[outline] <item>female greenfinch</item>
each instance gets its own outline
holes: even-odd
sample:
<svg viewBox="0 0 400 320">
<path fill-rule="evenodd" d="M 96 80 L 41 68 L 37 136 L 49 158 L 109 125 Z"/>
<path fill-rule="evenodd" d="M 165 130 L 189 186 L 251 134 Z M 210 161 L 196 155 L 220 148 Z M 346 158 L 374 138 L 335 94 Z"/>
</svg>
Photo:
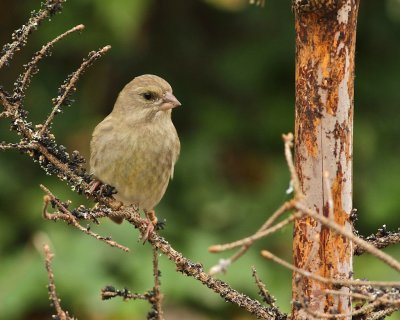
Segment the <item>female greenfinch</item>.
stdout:
<svg viewBox="0 0 400 320">
<path fill-rule="evenodd" d="M 155 206 L 160 202 L 173 175 L 174 167 L 180 152 L 180 142 L 171 118 L 172 109 L 181 105 L 173 94 L 172 89 L 168 82 L 158 76 L 146 74 L 137 77 L 127 84 L 119 94 L 112 111 L 94 130 L 90 146 L 91 155 L 90 160 L 91 173 L 99 180 L 114 187 L 117 192 L 114 197 L 126 205 L 132 204 L 137 205 L 144 210 L 149 220 L 149 226 L 145 237 L 145 241 L 153 230 L 157 220 L 154 211 Z M 121 223 L 123 219 L 113 218 L 115 222 Z"/>
</svg>

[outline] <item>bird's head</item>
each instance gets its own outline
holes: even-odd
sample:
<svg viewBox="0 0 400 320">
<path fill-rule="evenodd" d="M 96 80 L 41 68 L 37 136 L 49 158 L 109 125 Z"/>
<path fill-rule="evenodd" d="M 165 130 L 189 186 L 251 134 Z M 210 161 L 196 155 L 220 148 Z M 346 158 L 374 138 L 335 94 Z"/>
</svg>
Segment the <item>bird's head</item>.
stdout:
<svg viewBox="0 0 400 320">
<path fill-rule="evenodd" d="M 120 93 L 114 107 L 114 111 L 122 111 L 124 117 L 140 121 L 141 120 L 151 120 L 157 117 L 170 116 L 172 109 L 181 105 L 181 104 L 173 94 L 172 89 L 168 82 L 158 76 L 146 74 L 137 77 L 127 84 Z"/>
</svg>

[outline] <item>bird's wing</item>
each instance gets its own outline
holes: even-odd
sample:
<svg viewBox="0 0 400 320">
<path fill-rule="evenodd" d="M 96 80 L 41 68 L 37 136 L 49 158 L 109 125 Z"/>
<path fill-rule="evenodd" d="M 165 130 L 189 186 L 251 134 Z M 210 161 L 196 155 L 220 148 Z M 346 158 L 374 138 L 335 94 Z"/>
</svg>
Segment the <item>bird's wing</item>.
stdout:
<svg viewBox="0 0 400 320">
<path fill-rule="evenodd" d="M 173 179 L 174 169 L 175 164 L 177 161 L 179 157 L 180 151 L 180 142 L 178 138 L 176 143 L 172 157 L 171 166 L 171 177 L 170 175 L 171 180 Z"/>
</svg>

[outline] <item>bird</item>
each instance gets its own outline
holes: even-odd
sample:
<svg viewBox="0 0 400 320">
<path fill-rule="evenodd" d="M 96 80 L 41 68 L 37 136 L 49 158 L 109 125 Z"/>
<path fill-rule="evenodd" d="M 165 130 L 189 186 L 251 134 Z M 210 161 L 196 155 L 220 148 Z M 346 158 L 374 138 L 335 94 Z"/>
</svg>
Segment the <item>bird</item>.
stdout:
<svg viewBox="0 0 400 320">
<path fill-rule="evenodd" d="M 90 144 L 90 171 L 96 179 L 93 190 L 102 182 L 113 186 L 116 190 L 114 197 L 124 205 L 135 205 L 144 210 L 147 219 L 148 227 L 142 238 L 145 242 L 154 229 L 158 221 L 154 209 L 165 194 L 169 182 L 173 177 L 175 164 L 180 154 L 180 141 L 175 127 L 171 118 L 172 109 L 182 105 L 173 94 L 170 84 L 159 76 L 148 74 L 136 77 L 127 84 L 118 95 L 112 111 L 107 117 L 96 126 L 93 132 Z M 111 218 L 114 222 L 122 223 L 123 218 Z"/>
</svg>

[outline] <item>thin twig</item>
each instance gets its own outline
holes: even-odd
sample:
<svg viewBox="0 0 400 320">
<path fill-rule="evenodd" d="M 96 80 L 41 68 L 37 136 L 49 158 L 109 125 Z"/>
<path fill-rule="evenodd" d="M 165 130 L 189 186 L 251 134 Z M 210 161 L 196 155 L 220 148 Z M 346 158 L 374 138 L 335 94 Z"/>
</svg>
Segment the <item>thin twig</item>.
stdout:
<svg viewBox="0 0 400 320">
<path fill-rule="evenodd" d="M 303 276 L 311 278 L 322 283 L 334 285 L 349 286 L 366 286 L 364 285 L 387 287 L 393 287 L 400 286 L 400 282 L 380 281 L 368 281 L 360 280 L 340 279 L 326 278 L 303 269 L 297 267 L 285 261 L 274 255 L 270 252 L 266 250 L 262 250 L 261 253 L 262 256 L 274 262 Z"/>
<path fill-rule="evenodd" d="M 18 150 L 25 150 L 31 147 L 27 144 L 21 143 L 0 143 L 0 150 L 4 151 L 5 150 L 15 149 Z"/>
<path fill-rule="evenodd" d="M 4 112 L 0 112 L 0 119 L 3 118 L 7 118 L 11 116 L 10 112 L 6 111 L 2 111 Z"/>
<path fill-rule="evenodd" d="M 277 301 L 276 300 L 270 293 L 263 282 L 261 280 L 259 277 L 255 267 L 253 265 L 252 270 L 252 274 L 255 280 L 256 284 L 259 289 L 259 294 L 263 299 L 263 301 L 272 307 L 276 307 L 275 302 Z"/>
<path fill-rule="evenodd" d="M 40 185 L 41 189 L 47 194 L 44 198 L 44 202 L 43 215 L 45 219 L 50 220 L 62 220 L 66 221 L 70 225 L 81 231 L 86 234 L 91 236 L 100 241 L 104 242 L 113 247 L 118 248 L 126 252 L 130 252 L 129 248 L 128 248 L 114 241 L 109 237 L 104 237 L 97 234 L 91 231 L 90 228 L 86 228 L 80 225 L 76 218 L 56 197 L 51 193 L 49 189 L 42 185 Z M 51 202 L 54 203 L 61 212 L 57 213 L 50 214 L 47 210 L 48 206 Z"/>
<path fill-rule="evenodd" d="M 147 292 L 145 294 L 141 294 L 131 293 L 126 287 L 122 290 L 118 290 L 116 289 L 112 286 L 107 286 L 101 290 L 101 296 L 102 300 L 108 300 L 117 297 L 122 297 L 124 301 L 131 300 L 149 300 L 151 296 L 151 293 Z"/>
<path fill-rule="evenodd" d="M 75 90 L 75 86 L 80 77 L 84 72 L 92 63 L 103 55 L 112 48 L 108 45 L 99 50 L 91 52 L 86 60 L 85 59 L 78 69 L 78 70 L 73 73 L 64 83 L 59 90 L 60 94 L 57 98 L 53 99 L 55 104 L 50 114 L 43 125 L 38 133 L 39 136 L 42 136 L 45 131 L 48 130 L 49 126 L 51 125 L 56 114 L 60 112 L 60 107 L 65 103 L 67 98 L 71 93 L 71 92 Z"/>
<path fill-rule="evenodd" d="M 26 45 L 28 36 L 35 30 L 36 30 L 41 22 L 52 15 L 53 15 L 62 9 L 62 4 L 66 0 L 48 0 L 42 5 L 42 9 L 37 12 L 33 12 L 28 22 L 19 29 L 15 31 L 12 35 L 13 43 L 8 43 L 4 45 L 2 51 L 2 55 L 0 58 L 0 68 L 8 64 L 10 60 L 16 52 Z"/>
<path fill-rule="evenodd" d="M 54 307 L 58 317 L 58 319 L 63 320 L 74 320 L 74 318 L 69 316 L 68 312 L 63 310 L 60 304 L 60 300 L 57 295 L 55 283 L 54 278 L 54 274 L 52 270 L 51 262 L 54 255 L 50 250 L 49 246 L 46 243 L 43 247 L 45 255 L 45 265 L 47 272 L 49 282 L 48 286 L 49 298 L 53 307 Z"/>
<path fill-rule="evenodd" d="M 161 272 L 159 269 L 158 256 L 158 252 L 157 247 L 153 246 L 153 268 L 154 286 L 153 291 L 154 295 L 152 297 L 151 301 L 153 306 L 154 316 L 154 320 L 164 320 L 162 305 L 163 296 L 160 290 L 160 280 Z"/>
<path fill-rule="evenodd" d="M 35 53 L 32 59 L 25 67 L 26 68 L 24 73 L 20 75 L 18 79 L 15 84 L 14 93 L 14 97 L 17 93 L 17 95 L 23 94 L 29 85 L 30 79 L 34 73 L 36 73 L 37 69 L 37 65 L 43 58 L 49 54 L 49 52 L 56 42 L 57 42 L 74 32 L 81 31 L 84 29 L 84 25 L 81 24 L 74 27 L 60 35 L 55 38 L 42 47 L 41 50 Z"/>
<path fill-rule="evenodd" d="M 306 305 L 302 304 L 303 307 L 306 313 L 307 313 L 318 319 L 340 319 L 352 317 L 364 314 L 366 314 L 371 310 L 372 310 L 382 304 L 378 301 L 374 301 L 364 306 L 359 309 L 346 313 L 331 313 L 333 314 L 324 313 L 312 310 Z"/>
<path fill-rule="evenodd" d="M 364 319 L 367 320 L 379 320 L 383 319 L 387 316 L 391 315 L 392 314 L 400 309 L 399 307 L 395 308 L 385 308 L 384 310 L 380 310 L 373 313 L 371 313 Z"/>
<path fill-rule="evenodd" d="M 365 240 L 376 248 L 381 249 L 394 244 L 400 244 L 400 230 L 396 232 L 386 230 L 385 225 L 383 228 L 378 231 L 375 235 L 368 236 Z M 356 246 L 354 251 L 354 255 L 360 255 L 364 253 L 365 249 L 359 246 Z"/>
<path fill-rule="evenodd" d="M 293 142 L 294 138 L 293 134 L 289 132 L 290 133 L 284 134 L 282 136 L 284 143 L 284 150 L 285 156 L 289 170 L 291 178 L 291 182 L 295 193 L 295 197 L 300 200 L 303 196 L 301 189 L 299 180 L 296 171 L 293 161 L 293 158 L 291 150 L 293 147 Z"/>
<path fill-rule="evenodd" d="M 298 214 L 292 214 L 287 218 L 276 224 L 272 227 L 265 229 L 245 238 L 229 243 L 210 246 L 208 249 L 208 252 L 215 253 L 232 249 L 241 246 L 246 246 L 250 245 L 257 240 L 273 233 L 283 228 L 289 224 L 297 218 L 298 218 Z M 292 201 L 287 201 L 278 211 L 280 215 L 289 210 L 293 207 Z"/>
<path fill-rule="evenodd" d="M 211 267 L 209 273 L 212 275 L 217 274 L 221 272 L 225 272 L 228 266 L 245 254 L 252 244 L 258 239 L 274 232 L 282 228 L 290 222 L 288 220 L 284 220 L 279 224 L 273 227 L 269 228 L 273 223 L 277 219 L 284 213 L 292 208 L 291 202 L 285 202 L 281 207 L 277 209 L 257 231 L 254 235 L 245 238 L 231 243 L 219 245 L 213 245 L 208 248 L 209 252 L 215 253 L 227 250 L 234 248 L 238 246 L 242 246 L 237 252 L 228 259 L 221 259 L 219 263 L 215 266 Z"/>
<path fill-rule="evenodd" d="M 238 246 L 243 246 L 233 255 L 227 259 L 221 259 L 218 264 L 211 267 L 209 273 L 213 275 L 221 272 L 225 272 L 230 265 L 244 255 L 255 241 L 269 234 L 278 230 L 291 222 L 293 218 L 291 217 L 279 224 L 276 230 L 272 228 L 272 230 L 268 229 L 280 216 L 293 207 L 291 201 L 286 202 L 272 214 L 262 226 L 258 229 L 254 235 L 245 238 L 225 245 L 214 245 L 208 248 L 209 251 L 214 253 L 234 248 Z M 295 199 L 301 199 L 303 196 L 300 188 L 300 184 L 294 167 L 291 149 L 293 146 L 293 140 L 294 138 L 292 133 L 282 135 L 284 143 L 284 151 L 291 177 L 291 185 L 293 186 L 295 193 Z"/>
<path fill-rule="evenodd" d="M 400 299 L 392 299 L 387 295 L 380 296 L 376 293 L 367 295 L 366 294 L 362 294 L 355 292 L 345 292 L 328 289 L 324 289 L 322 293 L 324 294 L 328 294 L 340 296 L 349 296 L 353 298 L 353 300 L 379 301 L 383 304 L 388 305 L 395 305 L 400 306 Z"/>
<path fill-rule="evenodd" d="M 323 224 L 327 226 L 334 231 L 339 234 L 347 238 L 355 243 L 366 251 L 372 254 L 376 257 L 384 262 L 389 266 L 396 270 L 396 271 L 400 272 L 400 262 L 399 262 L 391 256 L 376 248 L 371 244 L 364 240 L 356 236 L 352 233 L 346 230 L 341 226 L 332 220 L 320 215 L 306 207 L 303 203 L 296 201 L 294 207 L 302 212 L 302 213 L 311 217 Z"/>
</svg>

